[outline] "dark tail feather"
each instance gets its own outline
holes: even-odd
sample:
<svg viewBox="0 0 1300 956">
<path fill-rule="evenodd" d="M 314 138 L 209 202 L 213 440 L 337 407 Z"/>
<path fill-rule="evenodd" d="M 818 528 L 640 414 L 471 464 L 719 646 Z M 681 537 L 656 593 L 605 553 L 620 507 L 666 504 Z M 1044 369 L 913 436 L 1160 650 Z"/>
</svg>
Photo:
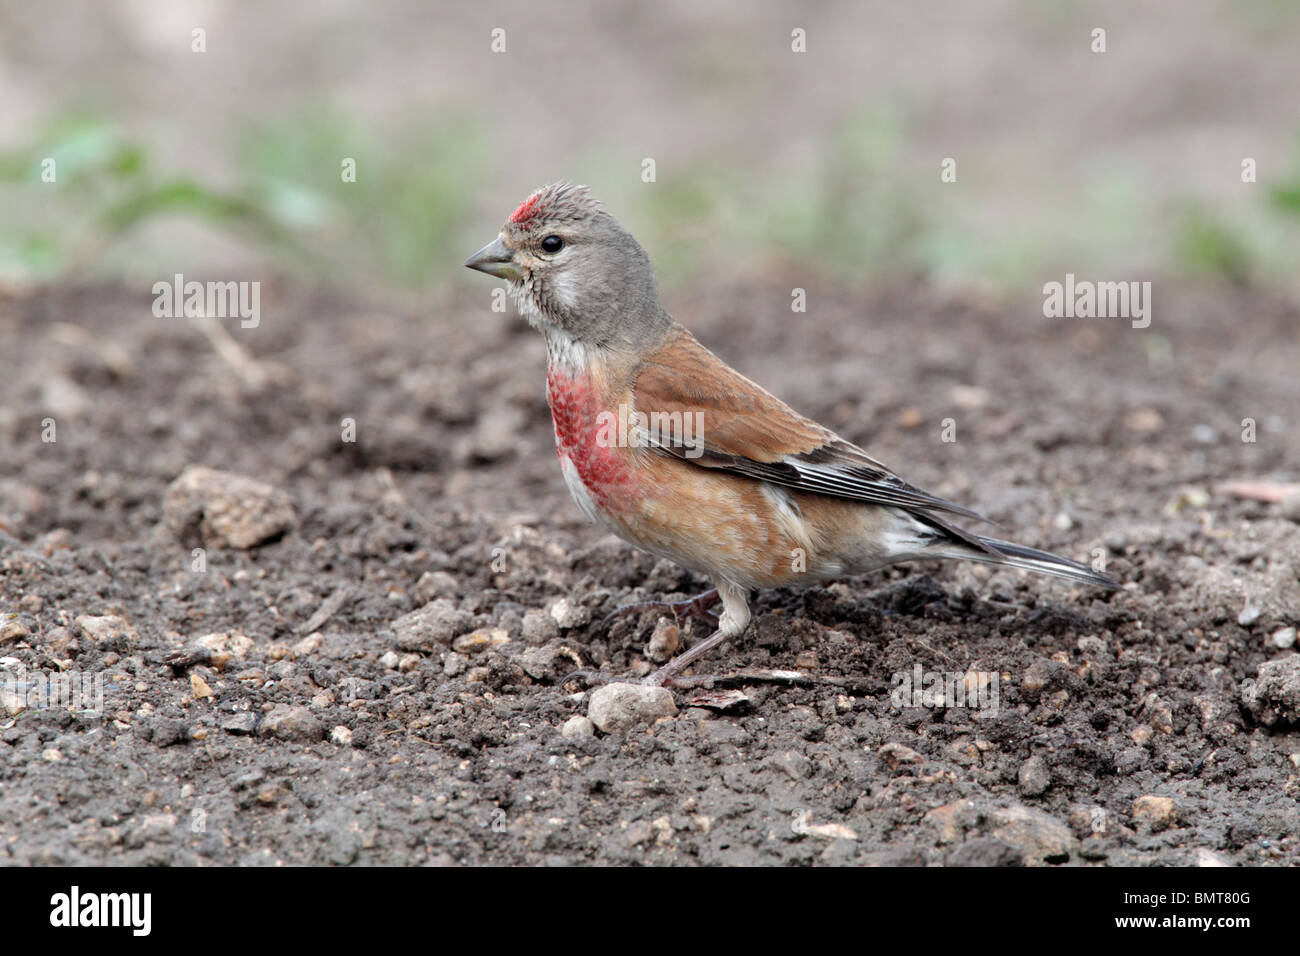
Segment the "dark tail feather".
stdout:
<svg viewBox="0 0 1300 956">
<path fill-rule="evenodd" d="M 1112 579 L 1083 564 L 1043 551 L 1000 540 L 977 536 L 981 544 L 991 553 L 980 553 L 961 555 L 966 559 L 984 563 L 1009 566 L 1033 572 L 1056 576 L 1075 580 L 1108 590 L 1120 590 L 1120 585 Z"/>
</svg>

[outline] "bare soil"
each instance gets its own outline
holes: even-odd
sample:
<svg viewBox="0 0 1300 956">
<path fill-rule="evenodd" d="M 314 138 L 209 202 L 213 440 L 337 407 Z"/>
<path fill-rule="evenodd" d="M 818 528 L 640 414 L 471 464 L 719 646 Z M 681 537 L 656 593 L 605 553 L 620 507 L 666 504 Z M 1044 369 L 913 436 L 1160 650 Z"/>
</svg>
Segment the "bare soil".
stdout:
<svg viewBox="0 0 1300 956">
<path fill-rule="evenodd" d="M 1110 597 L 1062 582 L 964 566 L 910 565 L 814 591 L 760 593 L 751 631 L 708 661 L 710 672 L 799 667 L 817 680 L 808 686 L 745 685 L 749 701 L 723 713 L 679 701 L 679 715 L 627 735 L 561 736 L 560 729 L 587 701 L 556 681 L 577 664 L 642 674 L 654 615 L 602 629 L 602 615 L 626 601 L 695 593 L 708 583 L 639 553 L 586 522 L 568 497 L 553 456 L 540 339 L 512 315 L 492 313 L 480 284 L 418 309 L 355 302 L 286 285 L 263 286 L 261 326 L 221 325 L 257 366 L 223 360 L 191 320 L 154 318 L 149 296 L 115 287 L 57 287 L 0 296 L 0 610 L 8 672 L 102 675 L 104 709 L 0 708 L 0 862 L 15 864 L 815 863 L 1294 864 L 1300 861 L 1300 733 L 1283 719 L 1264 727 L 1241 703 L 1262 662 L 1295 655 L 1272 637 L 1300 620 L 1300 535 L 1283 507 L 1223 495 L 1222 482 L 1300 476 L 1300 312 L 1263 291 L 1180 290 L 1157 282 L 1155 322 L 1144 332 L 1119 319 L 1043 319 L 1039 301 L 1008 309 L 906 286 L 849 294 L 811 291 L 807 314 L 789 312 L 792 277 L 676 295 L 677 315 L 725 359 L 921 485 L 991 516 L 999 536 L 1091 561 L 1098 548 L 1127 590 Z M 247 550 L 179 537 L 163 518 L 166 488 L 192 463 L 269 483 L 294 506 L 289 529 Z M 966 707 L 895 707 L 890 683 L 919 665 L 924 672 L 999 674 L 998 713 L 982 718 Z M 394 621 L 439 600 L 431 612 L 451 628 L 445 639 L 400 644 Z M 571 603 L 563 629 L 549 611 L 562 598 Z M 356 421 L 356 442 L 341 441 L 344 418 Z M 194 547 L 206 543 L 206 569 L 194 571 Z M 55 420 L 56 441 L 41 441 L 44 419 Z"/>
</svg>

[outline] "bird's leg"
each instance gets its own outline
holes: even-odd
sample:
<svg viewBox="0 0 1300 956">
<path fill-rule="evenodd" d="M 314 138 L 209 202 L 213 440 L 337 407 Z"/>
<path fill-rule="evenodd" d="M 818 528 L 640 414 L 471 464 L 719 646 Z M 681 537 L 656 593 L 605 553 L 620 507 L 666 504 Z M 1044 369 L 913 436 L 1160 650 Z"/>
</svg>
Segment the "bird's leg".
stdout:
<svg viewBox="0 0 1300 956">
<path fill-rule="evenodd" d="M 651 601 L 623 605 L 617 608 L 603 619 L 601 626 L 605 627 L 613 620 L 649 610 L 654 610 L 670 613 L 676 619 L 695 617 L 705 620 L 717 627 L 719 618 L 708 609 L 719 600 L 719 592 L 716 587 L 694 597 L 678 602 Z"/>
<path fill-rule="evenodd" d="M 725 641 L 742 633 L 750 621 L 748 590 L 726 582 L 720 582 L 716 592 L 723 602 L 724 610 L 720 617 L 717 631 L 708 638 L 674 658 L 654 673 L 644 679 L 644 683 L 657 686 L 691 686 L 710 681 L 709 677 L 681 678 L 681 673 L 696 660 Z"/>
<path fill-rule="evenodd" d="M 680 672 L 697 659 L 728 639 L 737 636 L 745 630 L 750 620 L 748 590 L 728 582 L 720 582 L 717 588 L 680 604 L 667 606 L 693 605 L 697 608 L 706 608 L 720 599 L 724 607 L 715 632 L 688 651 L 682 653 L 652 674 L 637 682 L 657 686 L 691 686 L 715 679 L 706 676 L 682 678 Z M 611 683 L 615 680 L 600 672 L 584 669 L 569 674 L 559 682 L 561 687 L 571 679 L 580 678 L 595 684 Z M 652 603 L 641 607 L 656 606 Z"/>
</svg>

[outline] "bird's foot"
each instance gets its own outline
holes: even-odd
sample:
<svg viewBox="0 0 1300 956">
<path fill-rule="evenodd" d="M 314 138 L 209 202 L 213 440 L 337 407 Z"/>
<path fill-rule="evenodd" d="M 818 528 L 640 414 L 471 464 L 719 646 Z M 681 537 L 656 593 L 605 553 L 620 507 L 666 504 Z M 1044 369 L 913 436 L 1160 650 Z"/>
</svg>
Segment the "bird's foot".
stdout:
<svg viewBox="0 0 1300 956">
<path fill-rule="evenodd" d="M 569 682 L 575 680 L 583 680 L 590 686 L 599 686 L 615 683 L 627 683 L 681 689 L 711 686 L 715 682 L 724 678 L 713 675 L 695 675 L 683 676 L 676 672 L 668 670 L 668 665 L 655 672 L 641 678 L 621 677 L 589 669 L 582 669 L 571 672 L 559 681 L 557 686 L 562 688 Z"/>
<path fill-rule="evenodd" d="M 732 636 L 729 632 L 719 629 L 709 637 L 673 659 L 651 674 L 640 679 L 628 678 L 622 682 L 664 687 L 687 688 L 709 685 L 720 678 L 711 675 L 691 676 L 682 676 L 682 672 L 701 656 Z M 619 680 L 601 672 L 588 669 L 573 671 L 559 682 L 561 687 L 571 679 L 583 679 L 593 684 L 613 683 Z"/>
<path fill-rule="evenodd" d="M 655 601 L 634 603 L 620 606 L 603 619 L 600 627 L 604 628 L 617 619 L 651 610 L 670 614 L 676 619 L 696 617 L 708 622 L 715 628 L 718 624 L 718 616 L 708 609 L 720 600 L 718 590 L 714 588 L 688 599 L 678 602 Z"/>
</svg>

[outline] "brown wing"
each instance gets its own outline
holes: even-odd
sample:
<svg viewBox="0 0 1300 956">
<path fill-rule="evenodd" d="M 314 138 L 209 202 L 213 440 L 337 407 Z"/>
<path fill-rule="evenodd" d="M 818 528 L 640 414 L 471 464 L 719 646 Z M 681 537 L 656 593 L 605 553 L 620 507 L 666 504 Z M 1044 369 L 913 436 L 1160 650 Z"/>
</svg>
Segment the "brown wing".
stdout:
<svg viewBox="0 0 1300 956">
<path fill-rule="evenodd" d="M 664 454 L 670 454 L 701 467 L 719 469 L 794 489 L 888 506 L 947 512 L 981 520 L 982 516 L 908 484 L 861 449 L 792 410 L 786 404 L 725 364 L 679 325 L 665 345 L 647 357 L 637 372 L 633 387 L 636 410 L 661 427 L 651 429 L 650 442 Z"/>
</svg>

